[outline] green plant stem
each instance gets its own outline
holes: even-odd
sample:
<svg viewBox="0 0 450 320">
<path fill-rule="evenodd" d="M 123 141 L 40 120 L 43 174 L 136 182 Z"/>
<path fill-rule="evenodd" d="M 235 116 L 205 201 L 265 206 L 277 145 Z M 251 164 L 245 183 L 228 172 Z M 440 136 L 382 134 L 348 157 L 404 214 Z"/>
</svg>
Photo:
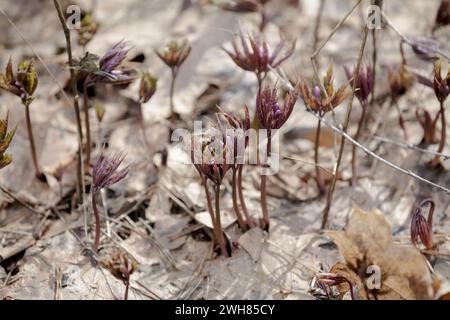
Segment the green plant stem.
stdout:
<svg viewBox="0 0 450 320">
<path fill-rule="evenodd" d="M 36 178 L 41 179 L 42 179 L 43 175 L 39 167 L 38 159 L 36 154 L 36 150 L 33 132 L 30 114 L 30 110 L 29 109 L 30 103 L 24 103 L 25 108 L 26 120 L 26 124 L 30 147 L 32 159 L 35 170 L 35 174 Z"/>
<path fill-rule="evenodd" d="M 240 211 L 238 203 L 237 186 L 237 168 L 233 168 L 232 171 L 232 196 L 233 206 L 239 226 L 242 231 L 246 231 L 247 227 L 242 215 L 241 211 Z"/>
<path fill-rule="evenodd" d="M 322 178 L 321 170 L 319 164 L 319 153 L 320 145 L 321 125 L 321 119 L 318 120 L 318 121 L 315 138 L 314 158 L 316 175 L 316 181 L 320 194 L 322 195 L 324 194 L 326 190 L 325 188 L 325 184 Z"/>
<path fill-rule="evenodd" d="M 101 231 L 100 218 L 96 202 L 96 198 L 97 192 L 92 192 L 92 205 L 94 213 L 95 221 L 95 236 L 94 241 L 93 250 L 97 255 L 98 251 Z"/>
<path fill-rule="evenodd" d="M 440 101 L 440 105 L 441 125 L 441 137 L 440 142 L 437 153 L 442 153 L 445 147 L 446 143 L 446 121 L 444 105 L 444 101 Z M 439 162 L 441 157 L 437 156 L 433 159 L 432 163 L 435 167 Z"/>
<path fill-rule="evenodd" d="M 220 184 L 216 184 L 215 187 L 215 201 L 216 225 L 219 230 L 219 237 L 218 239 L 221 251 L 221 255 L 228 257 L 229 255 L 227 249 L 223 232 L 221 223 L 220 204 Z"/>
<path fill-rule="evenodd" d="M 237 183 L 239 199 L 241 206 L 243 212 L 248 226 L 253 228 L 254 224 L 252 218 L 251 218 L 247 208 L 245 198 L 243 193 L 242 180 L 242 176 L 243 166 L 242 164 L 238 166 L 237 181 Z"/>
<path fill-rule="evenodd" d="M 89 75 L 85 80 L 83 84 L 83 109 L 85 116 L 86 141 L 86 151 L 85 166 L 89 166 L 90 162 L 91 152 L 91 136 L 90 125 L 89 108 L 88 89 L 88 85 Z"/>
<path fill-rule="evenodd" d="M 365 121 L 365 117 L 367 109 L 367 102 L 363 102 L 362 105 L 362 112 L 358 125 L 357 131 L 354 137 L 355 142 L 356 140 L 357 142 L 359 138 Z M 352 174 L 351 185 L 356 185 L 357 178 L 356 157 L 356 146 L 354 143 L 352 146 Z"/>
</svg>

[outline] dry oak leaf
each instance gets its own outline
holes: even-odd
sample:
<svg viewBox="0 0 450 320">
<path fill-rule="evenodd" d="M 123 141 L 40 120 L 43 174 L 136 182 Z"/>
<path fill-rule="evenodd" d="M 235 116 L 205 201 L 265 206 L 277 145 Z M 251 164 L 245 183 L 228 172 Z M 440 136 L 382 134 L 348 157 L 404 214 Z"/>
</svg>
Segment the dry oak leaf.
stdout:
<svg viewBox="0 0 450 320">
<path fill-rule="evenodd" d="M 372 275 L 367 272 L 367 268 L 372 265 L 379 266 L 381 273 L 381 288 L 372 290 L 365 285 L 365 291 L 358 287 L 360 298 L 365 299 L 430 299 L 434 298 L 433 279 L 424 256 L 413 246 L 406 246 L 393 243 L 390 223 L 379 210 L 374 209 L 366 213 L 358 207 L 354 206 L 352 215 L 345 231 L 330 231 L 326 234 L 333 239 L 350 270 L 361 277 L 362 283 L 367 284 L 367 279 Z"/>
</svg>

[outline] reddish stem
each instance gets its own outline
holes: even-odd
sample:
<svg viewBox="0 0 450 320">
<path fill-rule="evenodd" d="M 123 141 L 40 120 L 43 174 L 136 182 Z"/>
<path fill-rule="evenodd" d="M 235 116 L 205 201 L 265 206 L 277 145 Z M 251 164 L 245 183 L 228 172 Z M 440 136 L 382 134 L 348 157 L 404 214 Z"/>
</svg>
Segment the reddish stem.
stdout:
<svg viewBox="0 0 450 320">
<path fill-rule="evenodd" d="M 220 235 L 221 231 L 217 225 L 217 221 L 215 215 L 212 203 L 211 195 L 210 195 L 207 184 L 207 180 L 200 172 L 200 176 L 201 176 L 207 202 L 208 212 L 209 212 L 213 227 L 213 234 L 214 238 L 213 241 L 220 245 Z"/>
<path fill-rule="evenodd" d="M 25 107 L 26 121 L 27 131 L 29 140 L 32 159 L 35 170 L 35 174 L 36 178 L 41 179 L 43 178 L 43 175 L 40 170 L 36 153 L 36 149 L 34 139 L 31 120 L 29 107 L 30 103 L 25 103 Z"/>
<path fill-rule="evenodd" d="M 93 250 L 96 254 L 98 251 L 100 239 L 101 228 L 100 221 L 100 217 L 97 206 L 96 202 L 96 198 L 97 192 L 92 192 L 92 204 L 94 213 L 95 221 L 95 235 L 93 249 Z"/>
<path fill-rule="evenodd" d="M 242 186 L 242 177 L 243 165 L 239 165 L 238 167 L 237 180 L 237 185 L 238 189 L 239 199 L 242 209 L 243 212 L 247 222 L 248 227 L 253 227 L 254 225 L 252 218 L 251 218 L 247 208 Z"/>
<path fill-rule="evenodd" d="M 444 107 L 444 103 L 442 100 L 440 103 L 441 124 L 441 137 L 439 147 L 437 153 L 442 153 L 445 147 L 446 143 L 446 120 Z M 441 157 L 437 156 L 433 159 L 432 164 L 435 166 L 439 164 L 440 158 Z"/>
<path fill-rule="evenodd" d="M 322 195 L 324 194 L 326 190 L 325 188 L 325 184 L 322 178 L 322 177 L 319 164 L 319 147 L 320 143 L 321 125 L 321 119 L 319 119 L 316 131 L 315 141 L 314 156 L 315 165 L 316 177 L 316 181 L 320 194 Z"/>
<path fill-rule="evenodd" d="M 242 231 L 246 231 L 247 230 L 247 226 L 244 220 L 238 204 L 237 187 L 237 168 L 233 168 L 232 171 L 232 196 L 233 206 L 237 219 L 239 226 Z"/>
<path fill-rule="evenodd" d="M 220 184 L 216 184 L 215 187 L 215 195 L 216 223 L 219 233 L 219 237 L 218 239 L 221 251 L 221 255 L 227 257 L 229 256 L 226 245 L 221 223 L 220 204 Z"/>
</svg>

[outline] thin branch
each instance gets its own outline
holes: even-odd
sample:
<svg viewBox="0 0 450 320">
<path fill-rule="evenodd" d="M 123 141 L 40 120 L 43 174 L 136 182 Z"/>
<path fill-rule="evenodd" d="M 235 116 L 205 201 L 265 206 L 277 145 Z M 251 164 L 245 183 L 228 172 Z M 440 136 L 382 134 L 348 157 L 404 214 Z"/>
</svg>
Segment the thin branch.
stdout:
<svg viewBox="0 0 450 320">
<path fill-rule="evenodd" d="M 383 18 L 385 22 L 402 40 L 405 43 L 412 47 L 416 47 L 416 44 L 408 37 L 402 34 L 395 26 L 390 20 L 384 12 L 385 11 L 381 11 L 382 18 Z M 448 60 L 450 60 L 450 58 L 449 54 L 445 52 L 438 48 L 431 48 L 429 49 L 440 55 Z"/>
<path fill-rule="evenodd" d="M 312 55 L 310 58 L 317 83 L 318 83 L 323 87 L 320 89 L 324 89 L 319 77 L 316 58 L 320 52 L 323 48 L 334 35 L 338 30 L 345 22 L 348 18 L 353 12 L 360 4 L 363 0 L 358 0 L 356 4 L 353 7 L 339 22 L 334 28 L 329 35 L 322 43 L 319 47 Z M 323 90 L 323 92 L 328 92 L 325 90 Z"/>
<path fill-rule="evenodd" d="M 450 155 L 448 155 L 438 152 L 426 149 L 421 148 L 413 144 L 402 143 L 397 141 L 392 140 L 387 138 L 374 135 L 373 138 L 381 142 L 386 143 L 392 144 L 405 149 L 409 149 L 417 151 L 423 153 L 430 154 L 436 156 L 442 157 L 444 161 L 448 160 L 450 159 Z"/>
<path fill-rule="evenodd" d="M 78 92 L 76 80 L 76 74 L 75 74 L 71 43 L 70 32 L 65 21 L 60 4 L 57 0 L 54 0 L 54 5 L 64 32 L 66 43 L 66 49 L 68 57 L 69 68 L 71 80 L 71 86 L 73 97 L 73 104 L 77 123 L 78 137 L 79 147 L 78 151 L 77 168 L 77 180 L 78 201 L 84 206 L 84 194 L 85 190 L 84 181 L 83 153 L 82 148 L 82 144 L 83 134 L 81 126 L 80 110 L 79 105 L 78 96 Z M 61 90 L 68 100 L 68 98 L 63 89 L 61 87 Z"/>
<path fill-rule="evenodd" d="M 320 4 L 319 5 L 315 23 L 314 33 L 313 44 L 313 50 L 316 51 L 318 46 L 319 40 L 319 36 L 320 26 L 322 19 L 325 4 L 325 0 L 320 0 Z"/>
<path fill-rule="evenodd" d="M 353 78 L 354 78 L 350 100 L 346 112 L 346 116 L 343 127 L 343 132 L 345 134 L 350 121 L 350 117 L 353 106 L 354 97 L 355 97 L 356 84 L 357 84 L 363 57 L 368 34 L 368 29 L 365 25 L 363 38 L 359 52 L 359 55 L 357 65 L 355 69 Z M 337 179 L 337 174 L 339 170 L 342 159 L 345 144 L 345 140 L 342 139 L 340 146 L 338 157 L 336 164 L 334 168 L 335 173 L 331 182 L 330 187 L 328 192 L 326 205 L 323 212 L 322 229 L 326 228 L 329 212 L 330 210 L 334 192 Z"/>
<path fill-rule="evenodd" d="M 0 190 L 6 194 L 18 203 L 27 209 L 36 214 L 43 215 L 45 215 L 45 213 L 37 210 L 32 207 L 22 200 L 20 199 L 12 193 L 12 192 L 1 186 L 0 185 Z"/>
</svg>

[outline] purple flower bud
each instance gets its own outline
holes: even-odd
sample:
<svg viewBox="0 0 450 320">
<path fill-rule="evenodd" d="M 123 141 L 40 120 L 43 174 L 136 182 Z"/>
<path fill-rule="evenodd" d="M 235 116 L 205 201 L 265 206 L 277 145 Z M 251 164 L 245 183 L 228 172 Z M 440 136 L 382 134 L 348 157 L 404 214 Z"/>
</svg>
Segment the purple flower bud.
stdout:
<svg viewBox="0 0 450 320">
<path fill-rule="evenodd" d="M 313 92 L 315 97 L 318 102 L 320 102 L 321 98 L 321 91 L 319 87 L 319 86 L 316 85 L 314 88 L 314 92 Z"/>
</svg>

